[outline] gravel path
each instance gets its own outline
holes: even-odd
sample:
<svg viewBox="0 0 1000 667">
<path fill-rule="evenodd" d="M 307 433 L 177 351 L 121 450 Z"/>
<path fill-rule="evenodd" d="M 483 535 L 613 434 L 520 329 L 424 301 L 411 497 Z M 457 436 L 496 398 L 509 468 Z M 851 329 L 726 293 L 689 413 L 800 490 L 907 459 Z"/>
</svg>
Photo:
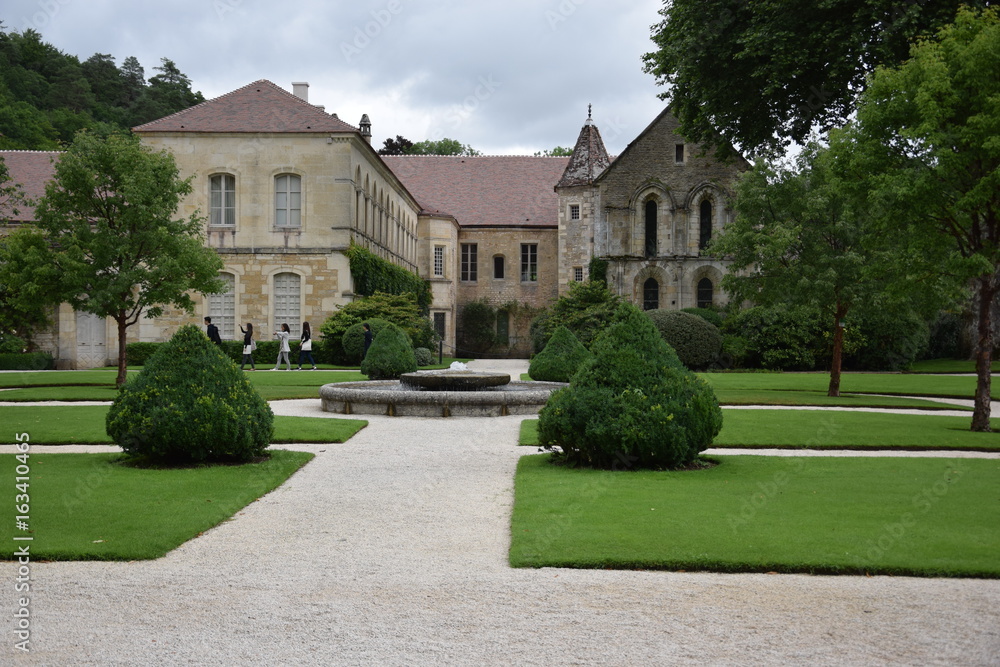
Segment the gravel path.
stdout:
<svg viewBox="0 0 1000 667">
<path fill-rule="evenodd" d="M 1000 580 L 600 571 L 555 569 L 513 570 L 506 565 L 514 468 L 524 449 L 515 446 L 521 417 L 431 419 L 378 417 L 345 445 L 308 446 L 318 456 L 284 485 L 214 529 L 156 561 L 125 563 L 32 563 L 32 654 L 13 656 L 11 632 L 0 652 L 0 664 L 157 665 L 163 664 L 524 665 L 585 664 L 636 665 L 666 664 L 993 665 L 1000 663 Z M 6 582 L 14 581 L 16 566 L 5 562 Z M 15 605 L 11 584 L 5 597 L 9 610 Z"/>
</svg>

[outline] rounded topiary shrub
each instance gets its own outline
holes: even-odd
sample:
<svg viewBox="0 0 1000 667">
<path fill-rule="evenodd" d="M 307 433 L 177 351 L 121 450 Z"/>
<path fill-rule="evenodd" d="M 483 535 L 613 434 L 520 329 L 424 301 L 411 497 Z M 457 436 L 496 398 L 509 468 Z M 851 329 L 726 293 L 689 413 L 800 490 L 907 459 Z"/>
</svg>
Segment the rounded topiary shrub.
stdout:
<svg viewBox="0 0 1000 667">
<path fill-rule="evenodd" d="M 596 339 L 592 349 L 594 357 L 583 364 L 568 387 L 555 392 L 539 415 L 539 435 L 542 445 L 561 449 L 556 458 L 569 464 L 605 469 L 674 469 L 687 466 L 710 445 L 722 427 L 722 412 L 710 386 L 681 365 L 675 353 L 662 339 L 649 318 L 635 307 L 625 303 L 621 308 L 628 310 L 619 321 Z"/>
<path fill-rule="evenodd" d="M 647 315 L 659 331 L 664 340 L 675 350 L 682 363 L 689 369 L 704 369 L 717 362 L 722 351 L 722 335 L 718 328 L 703 318 L 686 312 L 664 309 L 646 311 Z"/>
<path fill-rule="evenodd" d="M 559 326 L 555 331 L 543 350 L 532 359 L 529 368 L 529 375 L 533 380 L 559 382 L 568 382 L 584 362 L 594 356 L 583 345 L 570 330 L 563 326 Z"/>
<path fill-rule="evenodd" d="M 263 455 L 271 439 L 273 427 L 273 414 L 267 403 L 233 362 L 194 325 L 181 328 L 146 361 L 142 373 L 125 384 L 109 410 L 106 419 L 106 432 L 127 454 L 169 464 L 185 464 L 205 462 L 246 462 Z"/>
<path fill-rule="evenodd" d="M 359 364 L 362 362 L 364 353 L 364 336 L 363 323 L 356 323 L 348 328 L 343 335 L 342 340 L 342 344 L 345 354 L 345 362 L 351 364 Z M 390 323 L 385 320 L 377 318 L 366 320 L 372 331 L 373 339 Z"/>
<path fill-rule="evenodd" d="M 397 379 L 404 373 L 414 372 L 418 369 L 416 359 L 408 337 L 404 331 L 395 325 L 388 323 L 375 337 L 367 354 L 360 367 L 361 372 L 372 380 Z"/>
<path fill-rule="evenodd" d="M 414 348 L 414 353 L 418 366 L 422 367 L 431 366 L 434 362 L 434 355 L 430 349 L 423 347 Z"/>
</svg>

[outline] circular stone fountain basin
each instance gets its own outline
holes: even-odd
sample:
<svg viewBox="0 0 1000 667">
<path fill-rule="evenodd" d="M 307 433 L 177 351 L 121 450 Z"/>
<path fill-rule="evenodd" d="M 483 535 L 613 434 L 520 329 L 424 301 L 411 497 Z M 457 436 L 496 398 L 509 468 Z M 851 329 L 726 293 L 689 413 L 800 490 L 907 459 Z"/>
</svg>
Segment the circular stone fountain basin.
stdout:
<svg viewBox="0 0 1000 667">
<path fill-rule="evenodd" d="M 400 384 L 405 388 L 417 390 L 456 391 L 475 391 L 486 388 L 506 385 L 510 383 L 511 379 L 509 374 L 503 373 L 461 370 L 436 370 L 405 373 L 400 376 Z"/>
<path fill-rule="evenodd" d="M 554 382 L 511 382 L 497 386 L 485 387 L 476 390 L 444 391 L 424 388 L 411 389 L 394 380 L 334 383 L 323 385 L 320 389 L 323 410 L 333 413 L 431 417 L 473 416 L 484 417 L 537 414 L 545 404 L 552 392 L 568 385 Z"/>
</svg>

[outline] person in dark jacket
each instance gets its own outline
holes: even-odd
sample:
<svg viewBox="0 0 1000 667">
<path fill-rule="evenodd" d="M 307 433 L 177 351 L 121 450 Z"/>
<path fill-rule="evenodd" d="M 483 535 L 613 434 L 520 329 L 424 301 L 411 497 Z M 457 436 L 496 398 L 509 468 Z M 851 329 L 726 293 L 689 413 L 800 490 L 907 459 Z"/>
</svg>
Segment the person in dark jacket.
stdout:
<svg viewBox="0 0 1000 667">
<path fill-rule="evenodd" d="M 312 344 L 310 326 L 308 322 L 304 322 L 302 328 L 301 340 L 299 353 L 298 366 L 297 370 L 302 370 L 302 366 L 303 360 L 307 357 L 312 366 L 311 370 L 317 369 L 312 353 Z"/>
<path fill-rule="evenodd" d="M 218 327 L 211 322 L 211 317 L 205 316 L 204 321 L 207 327 L 206 332 L 209 339 L 214 343 L 221 346 L 222 341 L 219 332 Z"/>
<path fill-rule="evenodd" d="M 246 363 L 249 362 L 251 371 L 255 371 L 255 366 L 252 353 L 256 347 L 255 341 L 253 339 L 253 324 L 248 322 L 245 331 L 241 325 L 240 330 L 244 334 L 243 349 L 243 354 L 240 369 L 243 370 Z"/>
<path fill-rule="evenodd" d="M 367 322 L 363 323 L 364 341 L 364 349 L 363 360 L 366 356 L 373 339 L 373 334 L 371 330 L 370 326 Z"/>
</svg>

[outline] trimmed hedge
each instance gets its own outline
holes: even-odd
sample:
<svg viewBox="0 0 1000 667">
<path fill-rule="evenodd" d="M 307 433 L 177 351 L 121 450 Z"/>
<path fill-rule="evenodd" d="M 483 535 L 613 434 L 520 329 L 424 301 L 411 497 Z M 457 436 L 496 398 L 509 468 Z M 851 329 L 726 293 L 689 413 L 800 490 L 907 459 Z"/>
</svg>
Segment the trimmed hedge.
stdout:
<svg viewBox="0 0 1000 667">
<path fill-rule="evenodd" d="M 51 370 L 54 366 L 53 356 L 47 352 L 34 352 L 32 353 L 6 353 L 0 354 L 0 370 Z"/>
<path fill-rule="evenodd" d="M 571 378 L 585 362 L 593 357 L 592 353 L 586 349 L 571 331 L 564 326 L 559 326 L 555 331 L 544 349 L 530 361 L 529 374 L 532 379 L 538 381 L 569 382 Z"/>
<path fill-rule="evenodd" d="M 247 462 L 264 455 L 273 433 L 273 414 L 267 403 L 229 357 L 207 338 L 202 330 L 191 324 L 181 328 L 146 361 L 143 372 L 124 385 L 107 413 L 106 426 L 108 434 L 128 455 L 162 463 L 181 465 L 206 462 Z"/>
<path fill-rule="evenodd" d="M 555 391 L 539 415 L 539 439 L 544 446 L 559 449 L 554 461 L 602 469 L 674 469 L 690 465 L 700 453 L 709 447 L 722 426 L 722 412 L 710 386 L 685 368 L 646 315 L 630 304 L 619 307 L 619 321 L 598 337 L 592 348 L 594 358 L 584 363 L 568 388 Z"/>
<path fill-rule="evenodd" d="M 415 372 L 418 368 L 415 356 L 407 334 L 394 324 L 388 323 L 379 334 L 375 336 L 367 355 L 361 365 L 360 372 L 373 380 L 398 379 L 402 373 Z"/>
<path fill-rule="evenodd" d="M 722 312 L 713 308 L 699 308 L 695 307 L 681 309 L 681 312 L 689 313 L 702 318 L 709 322 L 721 330 L 724 320 L 724 316 Z"/>
<path fill-rule="evenodd" d="M 716 363 L 720 357 L 723 345 L 722 336 L 717 327 L 701 317 L 686 312 L 664 309 L 646 310 L 647 315 L 659 331 L 664 340 L 675 350 L 682 363 L 689 369 L 702 370 Z"/>
<path fill-rule="evenodd" d="M 137 342 L 126 344 L 126 357 L 128 365 L 137 366 L 143 366 L 155 352 L 168 343 L 160 342 Z M 272 364 L 277 360 L 279 345 L 276 340 L 257 340 L 257 347 L 252 355 L 255 364 Z M 242 361 L 243 344 L 242 339 L 233 341 L 223 341 L 219 347 L 227 357 L 238 364 Z M 291 340 L 289 357 L 293 362 L 297 362 L 300 344 L 300 340 Z M 318 360 L 323 352 L 324 341 L 313 338 L 313 355 Z"/>
<path fill-rule="evenodd" d="M 414 353 L 418 366 L 422 367 L 431 366 L 434 362 L 434 353 L 429 349 L 424 347 L 414 348 Z"/>
</svg>

